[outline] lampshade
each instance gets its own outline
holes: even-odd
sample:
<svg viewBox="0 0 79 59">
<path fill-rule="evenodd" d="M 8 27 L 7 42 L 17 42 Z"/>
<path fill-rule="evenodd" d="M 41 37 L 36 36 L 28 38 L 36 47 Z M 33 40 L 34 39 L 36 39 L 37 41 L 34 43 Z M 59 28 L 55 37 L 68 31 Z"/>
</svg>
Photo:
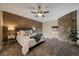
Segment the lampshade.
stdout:
<svg viewBox="0 0 79 59">
<path fill-rule="evenodd" d="M 41 13 L 36 14 L 39 16 L 40 16 L 44 15 Z"/>
<path fill-rule="evenodd" d="M 15 30 L 15 28 L 13 27 L 8 27 L 8 30 Z"/>
<path fill-rule="evenodd" d="M 34 30 L 36 30 L 36 28 L 34 27 L 31 28 Z"/>
</svg>

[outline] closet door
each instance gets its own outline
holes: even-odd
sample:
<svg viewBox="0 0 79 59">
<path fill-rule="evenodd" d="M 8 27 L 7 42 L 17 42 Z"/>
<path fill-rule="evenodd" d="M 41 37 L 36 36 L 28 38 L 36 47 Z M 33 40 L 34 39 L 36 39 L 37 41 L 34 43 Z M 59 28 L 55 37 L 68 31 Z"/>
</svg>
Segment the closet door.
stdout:
<svg viewBox="0 0 79 59">
<path fill-rule="evenodd" d="M 2 28 L 3 24 L 3 18 L 1 10 L 0 13 L 0 52 L 2 47 L 2 42 L 3 30 Z"/>
</svg>

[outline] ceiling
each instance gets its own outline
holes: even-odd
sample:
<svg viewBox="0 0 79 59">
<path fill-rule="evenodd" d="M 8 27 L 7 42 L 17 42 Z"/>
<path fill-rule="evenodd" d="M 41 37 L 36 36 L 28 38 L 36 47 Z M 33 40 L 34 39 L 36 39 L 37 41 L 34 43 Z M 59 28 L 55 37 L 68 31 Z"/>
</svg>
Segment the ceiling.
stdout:
<svg viewBox="0 0 79 59">
<path fill-rule="evenodd" d="M 79 9 L 79 3 L 0 3 L 0 10 L 9 12 L 22 16 L 33 19 L 34 20 L 42 22 L 53 20 L 56 20 L 60 17 L 72 11 Z M 49 11 L 49 13 L 45 14 L 45 17 L 35 17 L 35 14 L 32 14 L 31 11 L 37 11 L 37 7 L 40 5 L 44 11 L 50 10 Z"/>
</svg>

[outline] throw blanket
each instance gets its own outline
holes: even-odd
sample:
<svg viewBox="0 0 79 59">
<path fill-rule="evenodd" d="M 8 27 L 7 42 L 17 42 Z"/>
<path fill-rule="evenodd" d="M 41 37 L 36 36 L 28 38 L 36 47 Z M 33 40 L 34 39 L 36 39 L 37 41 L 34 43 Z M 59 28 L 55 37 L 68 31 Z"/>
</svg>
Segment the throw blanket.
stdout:
<svg viewBox="0 0 79 59">
<path fill-rule="evenodd" d="M 36 34 L 35 36 L 31 36 L 30 38 L 34 38 L 36 41 L 37 43 L 41 38 L 42 34 Z"/>
</svg>

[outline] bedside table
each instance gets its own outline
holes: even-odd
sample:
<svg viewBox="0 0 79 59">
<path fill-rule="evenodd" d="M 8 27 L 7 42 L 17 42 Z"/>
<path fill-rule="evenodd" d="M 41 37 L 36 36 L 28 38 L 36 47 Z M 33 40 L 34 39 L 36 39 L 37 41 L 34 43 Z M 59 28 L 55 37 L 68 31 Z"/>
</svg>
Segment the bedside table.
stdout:
<svg viewBox="0 0 79 59">
<path fill-rule="evenodd" d="M 8 38 L 9 39 L 15 38 L 15 35 L 9 35 Z"/>
<path fill-rule="evenodd" d="M 9 35 L 8 38 L 8 42 L 10 45 L 10 42 L 15 42 L 16 38 L 15 35 Z"/>
</svg>

